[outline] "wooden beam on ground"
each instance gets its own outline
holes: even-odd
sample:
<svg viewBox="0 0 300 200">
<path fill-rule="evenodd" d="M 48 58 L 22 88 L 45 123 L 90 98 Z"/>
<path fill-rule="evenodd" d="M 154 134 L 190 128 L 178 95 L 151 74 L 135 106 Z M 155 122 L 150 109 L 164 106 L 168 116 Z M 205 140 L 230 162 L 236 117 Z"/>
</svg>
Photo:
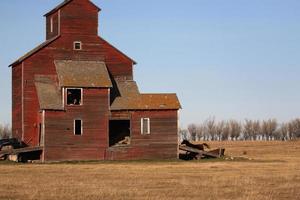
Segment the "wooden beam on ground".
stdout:
<svg viewBox="0 0 300 200">
<path fill-rule="evenodd" d="M 196 149 L 197 148 L 194 148 L 186 146 L 180 145 L 179 148 L 181 150 L 194 153 L 197 153 L 204 156 L 208 156 L 214 158 L 220 158 L 222 156 L 221 153 L 216 153 L 215 151 L 217 150 L 215 150 L 208 152 Z M 218 152 L 220 152 L 219 149 L 218 150 L 217 148 Z"/>
<path fill-rule="evenodd" d="M 14 154 L 25 153 L 38 151 L 42 151 L 43 149 L 44 148 L 39 146 L 37 147 L 28 147 L 17 149 L 13 149 L 0 151 L 0 155 L 5 155 Z"/>
</svg>

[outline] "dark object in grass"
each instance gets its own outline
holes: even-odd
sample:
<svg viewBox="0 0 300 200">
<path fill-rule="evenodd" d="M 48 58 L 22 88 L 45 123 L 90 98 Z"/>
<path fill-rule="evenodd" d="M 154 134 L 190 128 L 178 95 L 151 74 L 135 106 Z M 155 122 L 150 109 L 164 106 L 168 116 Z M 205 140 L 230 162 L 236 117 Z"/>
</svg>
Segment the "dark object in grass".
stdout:
<svg viewBox="0 0 300 200">
<path fill-rule="evenodd" d="M 22 141 L 21 143 L 18 139 L 14 138 L 10 138 L 12 139 L 4 139 L 0 140 L 0 151 L 3 149 L 1 148 L 8 147 L 8 146 L 14 149 L 22 148 L 26 146 Z"/>
</svg>

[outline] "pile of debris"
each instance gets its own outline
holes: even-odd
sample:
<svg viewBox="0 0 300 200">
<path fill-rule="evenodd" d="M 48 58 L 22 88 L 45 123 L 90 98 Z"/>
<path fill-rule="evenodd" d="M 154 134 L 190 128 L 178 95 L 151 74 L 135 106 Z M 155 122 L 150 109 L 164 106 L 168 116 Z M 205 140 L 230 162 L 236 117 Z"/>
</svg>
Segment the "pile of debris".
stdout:
<svg viewBox="0 0 300 200">
<path fill-rule="evenodd" d="M 0 161 L 3 160 L 8 160 L 16 162 L 25 162 L 29 160 L 35 160 L 40 158 L 40 155 L 42 151 L 42 147 L 38 146 L 39 147 L 29 147 L 22 142 L 21 142 L 14 138 L 10 139 L 4 139 L 0 140 Z"/>
<path fill-rule="evenodd" d="M 129 136 L 126 136 L 125 139 L 124 139 L 120 141 L 116 144 L 113 146 L 125 146 L 130 145 L 131 139 Z"/>
<path fill-rule="evenodd" d="M 183 160 L 196 160 L 206 158 L 219 158 L 224 157 L 225 150 L 224 148 L 220 148 L 212 150 L 205 150 L 205 148 L 206 148 L 210 149 L 209 145 L 205 143 L 199 144 L 194 144 L 186 140 L 184 140 L 179 146 L 179 150 L 181 150 L 181 153 L 179 154 L 179 158 Z"/>
</svg>

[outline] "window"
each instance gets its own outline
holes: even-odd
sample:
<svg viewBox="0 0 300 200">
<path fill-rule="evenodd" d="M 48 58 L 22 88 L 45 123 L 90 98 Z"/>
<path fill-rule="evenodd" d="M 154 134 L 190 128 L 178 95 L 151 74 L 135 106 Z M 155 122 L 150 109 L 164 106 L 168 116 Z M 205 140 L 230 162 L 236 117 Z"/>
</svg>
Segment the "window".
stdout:
<svg viewBox="0 0 300 200">
<path fill-rule="evenodd" d="M 148 118 L 141 118 L 141 134 L 145 135 L 146 134 L 150 134 L 150 119 Z"/>
<path fill-rule="evenodd" d="M 80 41 L 75 41 L 74 44 L 74 50 L 81 50 L 82 49 L 82 45 Z"/>
<path fill-rule="evenodd" d="M 67 89 L 67 105 L 82 105 L 82 89 Z"/>
<path fill-rule="evenodd" d="M 53 30 L 53 17 L 51 17 L 50 20 L 50 31 L 52 34 Z"/>
<path fill-rule="evenodd" d="M 74 135 L 82 135 L 82 131 L 83 133 L 82 128 L 82 120 L 74 120 Z"/>
</svg>

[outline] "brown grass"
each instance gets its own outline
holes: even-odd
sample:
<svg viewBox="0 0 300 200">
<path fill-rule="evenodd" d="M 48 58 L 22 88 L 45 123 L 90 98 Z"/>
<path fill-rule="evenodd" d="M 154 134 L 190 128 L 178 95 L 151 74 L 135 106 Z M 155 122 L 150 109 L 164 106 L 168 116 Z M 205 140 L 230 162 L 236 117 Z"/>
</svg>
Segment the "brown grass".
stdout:
<svg viewBox="0 0 300 200">
<path fill-rule="evenodd" d="M 159 161 L 115 162 L 44 164 L 0 164 L 0 199 L 65 199 L 69 200 L 84 199 L 157 199 L 161 200 L 168 199 L 226 199 L 230 200 L 234 199 L 249 200 L 289 199 L 293 200 L 300 199 L 300 141 L 296 142 L 217 142 L 211 143 L 213 147 L 225 146 L 227 154 L 235 156 L 245 156 L 254 160 L 231 161 L 213 160 L 186 162 L 182 161 Z"/>
</svg>

